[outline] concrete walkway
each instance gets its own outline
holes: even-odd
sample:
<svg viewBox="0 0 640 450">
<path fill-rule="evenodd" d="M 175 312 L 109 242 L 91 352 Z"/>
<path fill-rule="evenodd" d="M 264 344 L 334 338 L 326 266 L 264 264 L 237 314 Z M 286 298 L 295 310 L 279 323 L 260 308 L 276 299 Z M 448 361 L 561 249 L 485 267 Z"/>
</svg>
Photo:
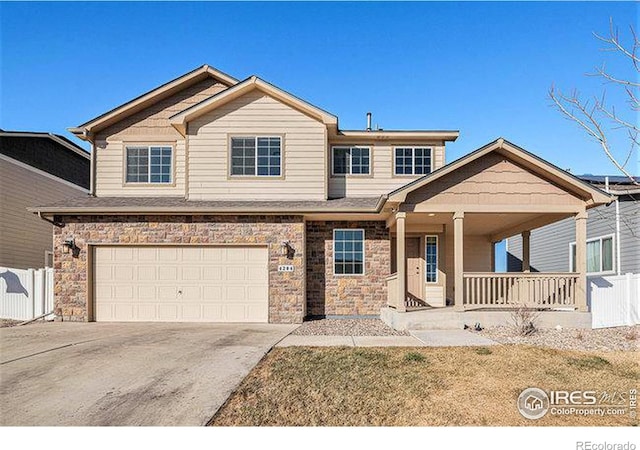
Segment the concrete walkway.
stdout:
<svg viewBox="0 0 640 450">
<path fill-rule="evenodd" d="M 496 345 L 496 342 L 468 331 L 460 330 L 439 330 L 435 331 L 410 331 L 411 336 L 326 336 L 288 335 L 275 346 L 280 347 L 303 346 L 318 347 L 340 346 L 353 347 L 429 347 L 452 346 L 479 346 Z"/>
<path fill-rule="evenodd" d="M 435 347 L 460 346 L 482 346 L 499 345 L 495 341 L 471 332 L 463 330 L 430 330 L 426 331 L 410 331 L 411 335 L 422 342 L 424 346 Z"/>
</svg>

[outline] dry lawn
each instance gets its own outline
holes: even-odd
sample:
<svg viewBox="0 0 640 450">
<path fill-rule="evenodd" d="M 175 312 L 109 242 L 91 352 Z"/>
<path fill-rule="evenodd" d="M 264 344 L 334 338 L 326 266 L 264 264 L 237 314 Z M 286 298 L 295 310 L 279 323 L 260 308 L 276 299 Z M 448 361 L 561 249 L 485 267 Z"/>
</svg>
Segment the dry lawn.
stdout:
<svg viewBox="0 0 640 450">
<path fill-rule="evenodd" d="M 564 390 L 628 391 L 638 387 L 639 371 L 638 352 L 585 353 L 524 346 L 497 346 L 489 348 L 316 348 L 294 347 L 273 349 L 249 375 L 211 422 L 215 426 L 518 426 L 526 425 L 569 426 L 637 425 L 638 421 L 628 416 L 553 416 L 549 414 L 535 422 L 521 417 L 516 407 L 517 396 L 527 387 Z"/>
</svg>

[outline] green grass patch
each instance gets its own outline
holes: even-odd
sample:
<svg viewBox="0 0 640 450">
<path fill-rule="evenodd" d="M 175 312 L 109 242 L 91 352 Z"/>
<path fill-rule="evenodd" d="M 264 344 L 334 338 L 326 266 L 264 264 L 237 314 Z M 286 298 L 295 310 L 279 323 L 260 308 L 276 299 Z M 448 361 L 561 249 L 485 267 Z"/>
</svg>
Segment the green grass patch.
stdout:
<svg viewBox="0 0 640 450">
<path fill-rule="evenodd" d="M 426 357 L 420 353 L 416 352 L 407 352 L 404 357 L 404 361 L 409 362 L 422 362 L 426 361 Z"/>
</svg>

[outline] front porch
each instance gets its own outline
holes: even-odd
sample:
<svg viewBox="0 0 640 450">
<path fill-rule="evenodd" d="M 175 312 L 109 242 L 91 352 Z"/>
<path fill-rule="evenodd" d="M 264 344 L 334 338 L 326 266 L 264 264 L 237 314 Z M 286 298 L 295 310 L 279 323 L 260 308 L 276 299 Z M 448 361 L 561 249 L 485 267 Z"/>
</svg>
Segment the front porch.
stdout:
<svg viewBox="0 0 640 450">
<path fill-rule="evenodd" d="M 423 328 L 407 316 L 420 317 L 428 323 L 455 326 L 498 323 L 503 325 L 511 310 L 522 307 L 543 311 L 547 325 L 588 326 L 589 322 L 586 289 L 586 221 L 588 208 L 612 201 L 607 195 L 577 180 L 567 173 L 501 139 L 433 173 L 390 194 L 387 204 L 393 208 L 387 222 L 391 237 L 391 275 L 387 279 L 387 307 L 382 310 L 383 321 L 402 328 L 409 322 L 416 328 Z M 575 272 L 559 273 L 530 272 L 530 231 L 569 217 L 575 220 Z M 495 266 L 495 244 L 515 234 L 522 234 L 523 256 L 521 273 L 498 273 Z M 558 248 L 557 252 L 568 252 L 569 248 Z"/>
<path fill-rule="evenodd" d="M 387 278 L 387 305 L 399 312 L 404 312 L 451 306 L 456 311 L 487 310 L 505 310 L 524 307 L 540 310 L 578 311 L 586 312 L 586 239 L 577 239 L 576 254 L 577 272 L 555 273 L 530 272 L 529 256 L 530 252 L 529 238 L 534 218 L 536 227 L 555 222 L 573 214 L 575 218 L 577 236 L 586 236 L 586 214 L 582 212 L 543 213 L 542 211 L 513 213 L 498 212 L 490 213 L 468 213 L 458 211 L 450 213 L 397 212 L 388 223 L 392 241 L 392 275 Z M 502 238 L 520 233 L 524 241 L 522 273 L 509 273 L 495 272 L 495 246 Z"/>
</svg>

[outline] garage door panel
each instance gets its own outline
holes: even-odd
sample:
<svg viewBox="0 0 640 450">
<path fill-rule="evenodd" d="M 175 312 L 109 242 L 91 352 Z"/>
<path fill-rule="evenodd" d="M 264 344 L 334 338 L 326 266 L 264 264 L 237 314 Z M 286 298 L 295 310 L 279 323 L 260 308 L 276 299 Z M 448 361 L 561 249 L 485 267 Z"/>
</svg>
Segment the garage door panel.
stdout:
<svg viewBox="0 0 640 450">
<path fill-rule="evenodd" d="M 201 267 L 197 266 L 185 266 L 183 267 L 182 268 L 182 279 L 185 280 L 200 280 L 202 277 L 202 272 Z"/>
<path fill-rule="evenodd" d="M 268 281 L 268 274 L 266 270 L 262 267 L 247 267 L 247 282 L 252 283 L 258 283 L 262 284 Z"/>
<path fill-rule="evenodd" d="M 268 322 L 268 251 L 266 247 L 240 247 L 234 246 L 206 247 L 177 247 L 148 246 L 144 247 L 97 247 L 94 260 L 94 286 L 96 321 L 153 321 Z"/>
<path fill-rule="evenodd" d="M 217 263 L 224 260 L 224 256 L 226 253 L 226 249 L 219 247 L 212 247 L 202 252 L 202 261 L 208 263 L 212 262 Z"/>
<path fill-rule="evenodd" d="M 222 267 L 214 266 L 203 266 L 203 279 L 207 281 L 221 281 L 223 277 L 222 275 L 223 271 Z"/>
<path fill-rule="evenodd" d="M 164 265 L 159 267 L 158 268 L 158 280 L 167 281 L 178 281 L 178 267 L 174 265 Z"/>
<path fill-rule="evenodd" d="M 157 278 L 157 267 L 153 266 L 137 266 L 137 280 L 141 282 L 146 281 L 155 281 Z"/>
<path fill-rule="evenodd" d="M 226 260 L 231 263 L 236 262 L 246 262 L 246 248 L 227 248 L 226 251 Z"/>
<path fill-rule="evenodd" d="M 140 285 L 137 289 L 137 300 L 144 302 L 155 302 L 156 298 L 157 298 L 156 287 L 152 286 L 146 286 Z"/>
<path fill-rule="evenodd" d="M 137 261 L 156 261 L 158 257 L 157 253 L 158 249 L 155 247 L 140 247 L 137 252 Z"/>
<path fill-rule="evenodd" d="M 176 304 L 159 304 L 157 307 L 158 315 L 158 319 L 162 321 L 177 321 L 179 317 L 178 314 L 179 306 Z"/>
<path fill-rule="evenodd" d="M 135 268 L 132 264 L 128 264 L 126 265 L 119 265 L 114 268 L 114 278 L 119 281 L 134 281 Z"/>
<path fill-rule="evenodd" d="M 113 303 L 112 308 L 113 316 L 111 320 L 118 321 L 127 321 L 130 317 L 134 317 L 134 313 L 135 305 L 130 303 Z"/>
<path fill-rule="evenodd" d="M 153 321 L 157 319 L 156 308 L 158 307 L 154 304 L 137 304 L 137 317 L 142 321 Z"/>
<path fill-rule="evenodd" d="M 124 284 L 122 285 L 118 285 L 114 287 L 114 292 L 113 299 L 118 300 L 134 300 L 137 298 L 134 294 L 135 286 L 132 284 Z"/>
<path fill-rule="evenodd" d="M 127 261 L 131 262 L 134 258 L 134 248 L 130 247 L 120 246 L 122 247 L 112 247 L 112 261 L 117 261 L 115 262 L 121 263 Z"/>
</svg>

